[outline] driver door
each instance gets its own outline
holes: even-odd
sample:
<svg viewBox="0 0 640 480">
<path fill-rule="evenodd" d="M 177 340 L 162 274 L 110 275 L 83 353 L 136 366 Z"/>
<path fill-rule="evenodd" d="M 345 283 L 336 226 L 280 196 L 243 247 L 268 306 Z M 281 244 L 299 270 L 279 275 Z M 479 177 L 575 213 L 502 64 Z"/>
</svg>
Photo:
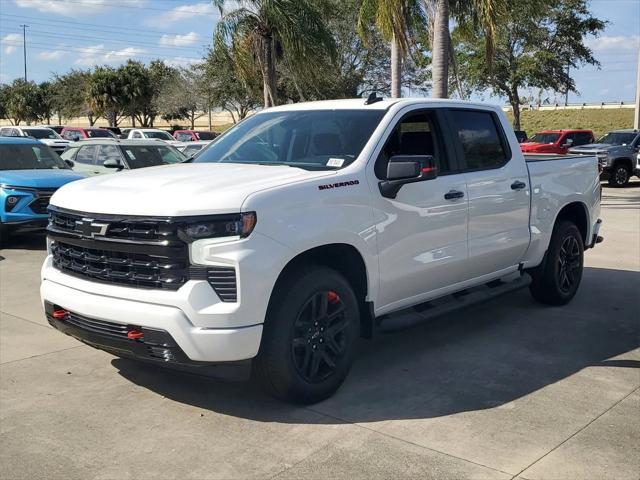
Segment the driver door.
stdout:
<svg viewBox="0 0 640 480">
<path fill-rule="evenodd" d="M 376 303 L 376 315 L 417 303 L 439 295 L 453 285 L 463 280 L 468 256 L 467 245 L 467 226 L 468 204 L 465 177 L 457 168 L 455 154 L 447 152 L 445 139 L 444 118 L 437 109 L 427 110 L 412 110 L 402 115 L 389 135 L 375 163 L 372 181 L 372 194 L 377 236 L 380 278 L 379 294 Z M 379 182 L 386 179 L 388 160 L 395 155 L 432 155 L 438 168 L 438 178 L 403 185 L 394 199 L 382 197 L 379 190 Z"/>
</svg>

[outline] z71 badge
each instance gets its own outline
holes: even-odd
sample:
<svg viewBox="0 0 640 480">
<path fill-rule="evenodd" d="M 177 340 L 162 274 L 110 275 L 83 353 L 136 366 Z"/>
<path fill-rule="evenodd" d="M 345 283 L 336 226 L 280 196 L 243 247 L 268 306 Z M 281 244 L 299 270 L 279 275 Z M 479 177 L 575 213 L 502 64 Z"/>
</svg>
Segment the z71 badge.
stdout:
<svg viewBox="0 0 640 480">
<path fill-rule="evenodd" d="M 320 185 L 318 186 L 319 190 L 323 190 L 336 188 L 350 186 L 357 185 L 359 184 L 359 180 L 350 180 L 352 181 L 338 182 L 339 183 Z"/>
</svg>

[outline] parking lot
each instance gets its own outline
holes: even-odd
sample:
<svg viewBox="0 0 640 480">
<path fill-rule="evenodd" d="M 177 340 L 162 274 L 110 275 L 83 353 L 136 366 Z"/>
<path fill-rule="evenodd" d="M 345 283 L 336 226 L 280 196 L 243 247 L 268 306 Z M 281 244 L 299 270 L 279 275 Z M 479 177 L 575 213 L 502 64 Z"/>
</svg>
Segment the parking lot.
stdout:
<svg viewBox="0 0 640 480">
<path fill-rule="evenodd" d="M 45 255 L 43 235 L 18 235 L 0 254 L 0 479 L 37 478 L 64 479 L 191 478 L 411 478 L 638 479 L 640 469 L 640 181 L 624 189 L 604 188 L 603 213 L 605 242 L 587 253 L 583 281 L 575 300 L 567 307 L 551 308 L 534 303 L 526 289 L 400 332 L 378 335 L 374 340 L 362 342 L 352 373 L 334 398 L 309 407 L 294 407 L 272 400 L 251 384 L 231 384 L 160 369 L 117 358 L 84 345 L 51 329 L 45 320 L 39 300 L 39 269 Z"/>
</svg>

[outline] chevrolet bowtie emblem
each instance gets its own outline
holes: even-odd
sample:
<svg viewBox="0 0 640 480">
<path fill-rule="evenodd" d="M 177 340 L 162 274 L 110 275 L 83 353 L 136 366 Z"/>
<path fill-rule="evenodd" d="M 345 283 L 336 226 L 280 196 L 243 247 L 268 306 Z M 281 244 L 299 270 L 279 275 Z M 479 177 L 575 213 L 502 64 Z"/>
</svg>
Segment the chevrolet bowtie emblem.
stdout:
<svg viewBox="0 0 640 480">
<path fill-rule="evenodd" d="M 84 237 L 91 238 L 95 238 L 96 235 L 100 236 L 104 236 L 108 228 L 109 224 L 101 223 L 95 223 L 93 219 L 88 218 L 84 218 L 81 220 L 77 220 L 75 223 L 75 231 L 80 234 Z"/>
</svg>

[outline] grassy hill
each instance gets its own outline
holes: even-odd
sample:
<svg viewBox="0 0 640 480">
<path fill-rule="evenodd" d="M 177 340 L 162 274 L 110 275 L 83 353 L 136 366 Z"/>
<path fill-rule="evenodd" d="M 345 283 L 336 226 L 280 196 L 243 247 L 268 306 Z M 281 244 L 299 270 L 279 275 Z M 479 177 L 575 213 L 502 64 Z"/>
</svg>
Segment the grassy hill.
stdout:
<svg viewBox="0 0 640 480">
<path fill-rule="evenodd" d="M 633 128 L 633 109 L 618 109 L 586 109 L 582 110 L 576 109 L 539 111 L 527 111 L 521 112 L 521 126 L 530 136 L 538 131 L 546 129 L 577 128 L 593 129 L 596 139 L 612 129 Z M 508 112 L 507 117 L 512 121 L 512 115 Z"/>
</svg>

